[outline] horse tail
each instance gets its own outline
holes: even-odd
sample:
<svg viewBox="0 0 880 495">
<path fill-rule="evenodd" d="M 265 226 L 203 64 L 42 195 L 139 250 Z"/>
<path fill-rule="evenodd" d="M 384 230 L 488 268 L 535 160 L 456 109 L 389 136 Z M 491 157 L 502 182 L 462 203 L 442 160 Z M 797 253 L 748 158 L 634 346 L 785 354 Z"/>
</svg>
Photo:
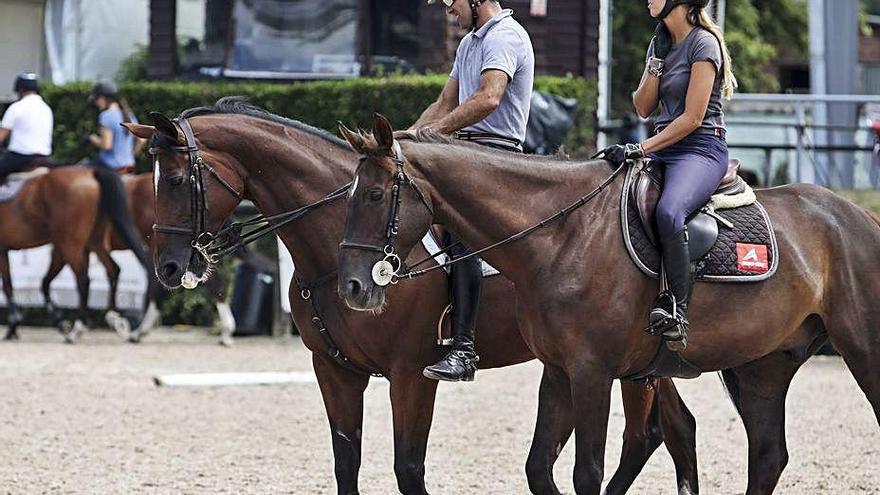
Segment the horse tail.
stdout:
<svg viewBox="0 0 880 495">
<path fill-rule="evenodd" d="M 150 264 L 140 236 L 133 227 L 133 223 L 129 214 L 125 190 L 120 177 L 116 172 L 106 167 L 98 166 L 94 168 L 94 175 L 100 186 L 101 195 L 100 202 L 100 208 L 109 218 L 116 231 L 123 240 L 129 249 L 133 252 L 144 268 L 150 271 Z"/>
</svg>

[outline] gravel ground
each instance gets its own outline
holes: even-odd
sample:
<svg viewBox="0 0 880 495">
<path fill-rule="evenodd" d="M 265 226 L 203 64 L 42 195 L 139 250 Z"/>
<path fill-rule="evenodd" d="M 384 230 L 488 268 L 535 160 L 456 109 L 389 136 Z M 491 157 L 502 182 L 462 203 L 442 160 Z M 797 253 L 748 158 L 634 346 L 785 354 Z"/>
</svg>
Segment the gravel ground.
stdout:
<svg viewBox="0 0 880 495">
<path fill-rule="evenodd" d="M 77 346 L 64 345 L 56 332 L 26 328 L 19 343 L 0 343 L 0 429 L 0 493 L 128 494 L 251 493 L 335 494 L 329 431 L 316 383 L 212 388 L 157 388 L 151 379 L 157 373 L 209 371 L 310 371 L 310 356 L 298 339 L 241 338 L 232 349 L 222 348 L 202 330 L 154 332 L 142 345 L 126 345 L 106 331 L 87 334 Z M 533 429 L 540 366 L 534 362 L 506 369 L 481 371 L 473 384 L 442 384 L 428 453 L 427 482 L 433 494 L 517 494 L 528 493 L 523 468 Z M 787 419 L 790 461 L 776 494 L 821 494 L 880 493 L 880 430 L 866 399 L 838 358 L 813 358 L 796 377 L 789 395 Z M 696 380 L 676 382 L 698 421 L 698 448 L 703 494 L 741 493 L 745 490 L 747 453 L 745 433 L 716 375 L 710 373 Z M 397 493 L 392 467 L 391 417 L 386 382 L 376 379 L 367 390 L 360 491 L 366 495 Z M 675 494 L 673 465 L 666 451 L 659 449 L 631 492 L 638 494 Z M 605 466 L 609 478 L 617 463 L 624 420 L 616 388 Z M 572 446 L 564 450 L 555 473 L 564 492 L 571 493 Z M 455 413 L 469 416 L 466 431 L 456 431 Z M 439 452 L 461 452 L 454 459 L 442 460 Z"/>
</svg>

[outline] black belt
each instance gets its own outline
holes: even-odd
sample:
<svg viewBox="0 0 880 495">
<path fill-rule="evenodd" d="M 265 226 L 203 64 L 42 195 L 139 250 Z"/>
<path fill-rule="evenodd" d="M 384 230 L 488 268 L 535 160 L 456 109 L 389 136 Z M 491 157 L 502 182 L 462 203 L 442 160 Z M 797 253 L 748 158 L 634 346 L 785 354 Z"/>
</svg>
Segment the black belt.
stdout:
<svg viewBox="0 0 880 495">
<path fill-rule="evenodd" d="M 457 139 L 468 141 L 495 140 L 503 142 L 517 148 L 521 147 L 520 141 L 516 139 L 492 133 L 485 132 L 463 131 L 457 131 L 452 135 Z"/>
</svg>

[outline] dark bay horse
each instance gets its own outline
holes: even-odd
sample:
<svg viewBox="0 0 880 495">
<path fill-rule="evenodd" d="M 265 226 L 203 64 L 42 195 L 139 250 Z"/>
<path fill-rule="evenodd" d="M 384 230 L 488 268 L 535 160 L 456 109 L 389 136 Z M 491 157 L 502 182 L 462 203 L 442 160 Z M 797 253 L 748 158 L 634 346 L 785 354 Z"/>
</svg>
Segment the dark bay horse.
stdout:
<svg viewBox="0 0 880 495">
<path fill-rule="evenodd" d="M 437 274 L 389 291 L 391 303 L 379 317 L 348 309 L 336 294 L 335 275 L 345 213 L 342 201 L 329 202 L 309 217 L 275 229 L 293 256 L 297 271 L 289 292 L 293 316 L 305 344 L 313 353 L 313 364 L 330 424 L 338 494 L 358 494 L 358 472 L 361 461 L 363 394 L 372 371 L 389 378 L 394 430 L 394 470 L 401 493 L 425 495 L 424 463 L 437 383 L 422 376 L 421 369 L 444 352 L 435 345 L 434 327 L 448 300 L 445 275 Z M 206 229 L 215 232 L 243 198 L 250 199 L 267 217 L 311 204 L 351 180 L 356 156 L 345 142 L 325 132 L 245 105 L 240 99 L 227 98 L 212 108 L 185 111 L 177 123 L 155 114 L 156 127 L 130 124 L 126 125 L 136 136 L 152 139 L 157 200 L 156 269 L 161 283 L 176 288 L 185 277 L 201 278 L 207 264 L 192 248 L 194 219 L 204 213 Z M 627 422 L 621 467 L 607 489 L 609 494 L 624 493 L 653 451 L 665 439 L 675 462 L 680 488 L 697 490 L 694 422 L 670 380 L 658 380 L 653 388 L 631 383 L 622 385 Z M 550 369 L 542 379 L 543 402 L 526 470 L 532 492 L 558 495 L 552 472 L 553 464 L 572 431 L 571 401 L 566 389 L 555 389 L 560 378 Z M 483 369 L 506 366 L 534 359 L 522 340 L 509 306 L 514 291 L 510 282 L 495 276 L 484 283 L 483 307 L 480 313 L 478 345 Z M 312 321 L 315 316 L 333 340 L 326 340 Z M 180 125 L 193 128 L 193 137 L 188 140 Z M 422 247 L 415 248 L 414 256 L 427 255 Z M 195 177 L 193 163 L 199 164 L 200 178 Z M 348 359 L 347 365 L 340 364 L 341 355 Z M 202 208 L 194 197 L 203 196 Z M 201 182 L 202 190 L 190 187 Z"/>
<path fill-rule="evenodd" d="M 0 203 L 0 270 L 2 274 L 3 288 L 9 307 L 7 339 L 17 339 L 17 327 L 21 320 L 21 313 L 14 301 L 8 251 L 31 248 L 51 243 L 53 247 L 53 262 L 42 284 L 48 311 L 68 342 L 73 342 L 88 325 L 87 305 L 89 284 L 88 261 L 89 252 L 95 252 L 110 274 L 120 269 L 111 258 L 103 240 L 112 212 L 105 211 L 119 206 L 101 201 L 103 184 L 96 178 L 93 168 L 79 166 L 58 167 L 29 180 L 12 200 Z M 66 264 L 70 266 L 76 278 L 79 301 L 79 318 L 73 325 L 61 320 L 49 297 L 49 283 Z"/>
<path fill-rule="evenodd" d="M 788 459 L 784 438 L 785 396 L 795 371 L 828 337 L 840 353 L 880 420 L 880 222 L 877 217 L 825 189 L 805 184 L 756 191 L 774 222 L 781 257 L 776 275 L 757 284 L 699 284 L 691 308 L 691 340 L 682 355 L 705 371 L 721 370 L 745 425 L 749 442 L 749 478 L 747 494 L 771 494 Z M 486 252 L 483 256 L 516 285 L 520 329 L 530 348 L 546 366 L 545 377 L 555 377 L 555 387 L 573 404 L 576 444 L 575 487 L 578 494 L 598 494 L 601 485 L 612 379 L 644 370 L 661 343 L 643 330 L 658 283 L 642 274 L 629 259 L 622 242 L 619 207 L 622 179 L 618 179 L 583 207 L 527 237 Z M 389 244 L 388 225 L 393 218 L 397 227 L 392 249 L 404 257 L 433 222 L 443 224 L 472 248 L 484 247 L 531 226 L 591 191 L 612 176 L 607 162 L 600 160 L 581 163 L 498 153 L 422 131 L 412 140 L 395 141 L 389 121 L 377 115 L 371 138 L 342 129 L 349 143 L 361 154 L 354 190 L 349 199 L 344 243 L 354 248 L 341 250 L 338 289 L 351 307 L 368 311 L 384 305 L 385 289 L 374 282 L 371 270 L 385 255 L 380 251 Z M 557 399 L 542 383 L 541 408 Z"/>
</svg>

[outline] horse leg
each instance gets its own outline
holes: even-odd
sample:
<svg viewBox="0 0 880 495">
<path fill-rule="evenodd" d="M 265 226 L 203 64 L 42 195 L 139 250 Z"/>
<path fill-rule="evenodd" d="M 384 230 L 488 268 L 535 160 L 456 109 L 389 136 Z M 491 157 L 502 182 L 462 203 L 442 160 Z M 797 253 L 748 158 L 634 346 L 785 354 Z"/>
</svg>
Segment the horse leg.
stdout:
<svg viewBox="0 0 880 495">
<path fill-rule="evenodd" d="M 526 463 L 526 473 L 530 491 L 537 495 L 561 495 L 553 477 L 553 467 L 559 455 L 570 436 L 574 425 L 572 416 L 571 387 L 568 377 L 562 369 L 545 364 L 539 390 L 539 398 L 536 424 L 532 443 Z"/>
<path fill-rule="evenodd" d="M 2 279 L 4 294 L 7 300 L 8 314 L 8 330 L 3 340 L 17 340 L 19 337 L 17 328 L 22 319 L 22 315 L 20 310 L 14 300 L 13 287 L 11 279 L 11 272 L 8 257 L 8 250 L 4 249 L 0 251 L 0 274 L 2 274 Z"/>
<path fill-rule="evenodd" d="M 51 299 L 50 287 L 52 282 L 57 276 L 63 268 L 65 264 L 59 251 L 54 247 L 52 251 L 50 266 L 42 281 L 41 287 L 48 315 L 55 326 L 59 325 L 62 319 L 60 314 Z"/>
<path fill-rule="evenodd" d="M 858 324 L 848 324 L 843 321 L 833 321 L 828 323 L 829 336 L 834 346 L 838 351 L 860 387 L 872 406 L 876 419 L 880 425 L 880 374 L 878 370 L 880 366 L 880 312 L 877 319 L 873 322 L 865 321 Z M 869 307 L 877 302 L 866 302 L 863 307 Z M 871 297 L 876 297 L 876 292 L 867 291 Z"/>
<path fill-rule="evenodd" d="M 105 316 L 105 320 L 110 327 L 123 339 L 127 339 L 130 335 L 130 326 L 127 320 L 117 310 L 117 298 L 118 282 L 120 270 L 119 266 L 104 247 L 97 247 L 93 250 L 105 269 L 109 283 L 108 308 Z"/>
<path fill-rule="evenodd" d="M 576 448 L 575 454 L 574 481 L 575 492 L 579 495 L 599 495 L 604 472 L 604 459 L 610 403 L 611 388 L 613 379 L 602 366 L 589 362 L 582 362 L 574 365 L 568 374 L 571 385 L 570 390 L 574 413 L 575 442 Z"/>
<path fill-rule="evenodd" d="M 429 433 L 432 422 L 435 396 L 438 382 L 424 378 L 420 369 L 399 371 L 391 381 L 390 390 L 394 429 L 394 469 L 399 491 L 406 495 L 426 495 L 425 480 L 425 458 Z"/>
<path fill-rule="evenodd" d="M 621 389 L 626 423 L 620 465 L 605 489 L 605 495 L 625 494 L 654 451 L 665 441 L 676 468 L 678 493 L 682 495 L 699 493 L 696 451 L 695 420 L 670 379 L 652 380 L 651 385 L 621 380 Z"/>
<path fill-rule="evenodd" d="M 65 334 L 65 340 L 69 343 L 75 343 L 81 333 L 89 328 L 88 302 L 89 288 L 90 282 L 88 274 L 88 262 L 89 252 L 86 250 L 82 250 L 79 255 L 68 260 L 76 279 L 79 298 L 79 316 L 74 323 L 72 328 Z"/>
<path fill-rule="evenodd" d="M 803 362 L 802 360 L 793 360 L 783 353 L 776 353 L 739 367 L 722 371 L 722 377 L 729 394 L 743 421 L 747 433 L 749 454 L 747 495 L 771 494 L 775 487 L 788 461 L 788 455 L 785 437 L 785 400 L 792 378 Z"/>
<path fill-rule="evenodd" d="M 358 475 L 361 459 L 361 444 L 363 413 L 363 393 L 369 381 L 369 377 L 345 370 L 323 352 L 315 352 L 312 359 L 314 368 L 330 425 L 338 495 L 358 495 Z"/>
</svg>

